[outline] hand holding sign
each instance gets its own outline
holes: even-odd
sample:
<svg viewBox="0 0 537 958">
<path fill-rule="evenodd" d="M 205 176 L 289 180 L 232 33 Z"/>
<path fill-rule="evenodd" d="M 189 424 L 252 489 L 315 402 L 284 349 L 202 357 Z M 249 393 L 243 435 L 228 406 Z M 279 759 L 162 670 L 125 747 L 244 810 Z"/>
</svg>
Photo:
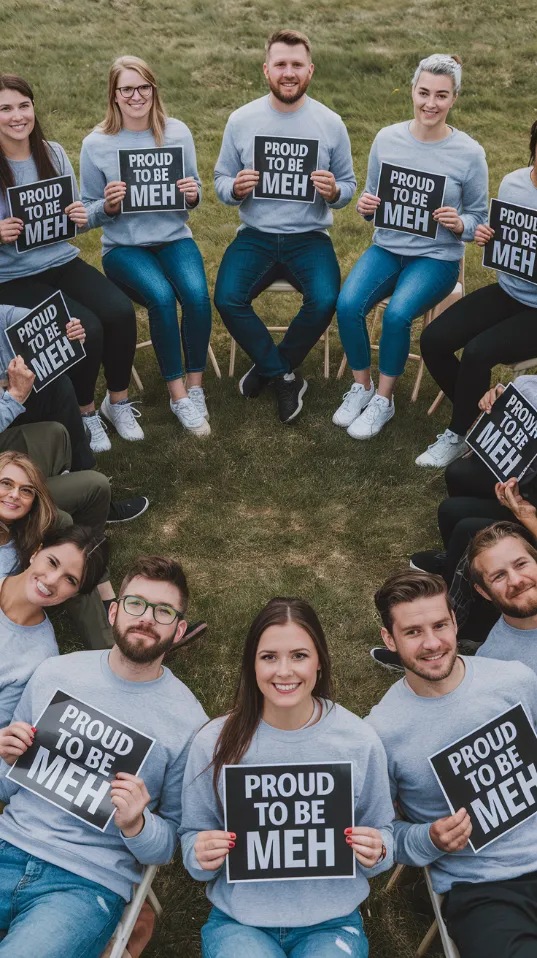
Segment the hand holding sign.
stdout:
<svg viewBox="0 0 537 958">
<path fill-rule="evenodd" d="M 198 186 L 194 178 L 195 177 L 184 177 L 186 178 L 179 179 L 176 184 L 181 193 L 185 194 L 187 203 L 191 206 L 195 204 L 198 198 Z"/>
<path fill-rule="evenodd" d="M 0 729 L 0 757 L 10 766 L 33 745 L 35 729 L 27 723 L 21 722 L 16 722 L 5 728 Z"/>
<path fill-rule="evenodd" d="M 104 208 L 105 213 L 110 216 L 114 216 L 121 212 L 121 203 L 125 196 L 126 192 L 126 183 L 122 181 L 111 181 L 106 186 L 104 192 L 105 201 Z"/>
<path fill-rule="evenodd" d="M 68 340 L 73 341 L 78 341 L 84 344 L 86 337 L 86 332 L 80 320 L 76 318 L 72 318 L 66 325 L 66 332 Z"/>
<path fill-rule="evenodd" d="M 378 829 L 365 827 L 356 827 L 345 829 L 347 843 L 351 846 L 357 860 L 363 867 L 373 867 L 378 861 L 382 853 L 383 847 L 382 835 Z"/>
<path fill-rule="evenodd" d="M 30 394 L 35 380 L 35 375 L 26 365 L 22 357 L 19 355 L 11 360 L 7 368 L 8 386 L 8 391 L 11 397 L 23 405 Z"/>
<path fill-rule="evenodd" d="M 69 219 L 79 228 L 85 227 L 88 222 L 88 215 L 83 203 L 80 201 L 75 201 L 66 207 L 64 212 L 68 215 Z"/>
<path fill-rule="evenodd" d="M 316 170 L 311 173 L 311 179 L 317 191 L 327 202 L 332 203 L 336 201 L 339 193 L 334 175 L 330 171 L 320 170 Z"/>
<path fill-rule="evenodd" d="M 356 210 L 363 216 L 373 216 L 381 202 L 381 197 L 368 193 L 363 193 L 357 203 Z"/>
<path fill-rule="evenodd" d="M 259 180 L 259 172 L 252 169 L 244 169 L 240 171 L 235 179 L 233 186 L 233 194 L 238 199 L 243 199 L 250 193 L 253 191 Z"/>
<path fill-rule="evenodd" d="M 233 832 L 228 832 L 217 830 L 206 830 L 198 833 L 194 847 L 196 858 L 200 867 L 204 870 L 213 871 L 219 868 L 224 862 L 231 848 L 235 847 L 236 834 Z"/>
<path fill-rule="evenodd" d="M 502 384 L 497 384 L 496 386 L 489 390 L 487 392 L 478 403 L 478 408 L 483 412 L 490 413 L 493 405 L 497 398 L 504 392 L 505 388 Z"/>
<path fill-rule="evenodd" d="M 130 838 L 134 837 L 142 831 L 144 824 L 143 811 L 149 803 L 150 797 L 143 779 L 125 772 L 119 772 L 111 785 L 110 797 L 117 810 L 114 816 L 114 823 L 122 832 L 125 837 Z"/>
<path fill-rule="evenodd" d="M 3 220 L 0 220 L 0 243 L 4 244 L 8 244 L 16 241 L 19 237 L 24 225 L 22 220 L 17 217 L 9 217 Z"/>
<path fill-rule="evenodd" d="M 483 247 L 488 242 L 492 239 L 495 234 L 495 230 L 489 226 L 485 224 L 477 225 L 474 235 L 474 240 L 478 246 Z"/>
<path fill-rule="evenodd" d="M 443 818 L 439 819 L 430 826 L 429 833 L 433 844 L 440 850 L 447 853 L 451 853 L 459 851 L 465 848 L 468 843 L 472 830 L 472 825 L 470 817 L 465 808 L 461 808 L 457 813 Z"/>
<path fill-rule="evenodd" d="M 432 216 L 435 221 L 446 228 L 459 235 L 463 233 L 464 229 L 464 223 L 458 214 L 456 209 L 451 207 L 441 207 L 433 211 Z"/>
<path fill-rule="evenodd" d="M 495 487 L 495 492 L 498 500 L 504 507 L 509 508 L 517 520 L 523 524 L 534 527 L 537 515 L 537 509 L 521 495 L 517 479 L 512 478 L 505 483 L 498 482 Z"/>
</svg>

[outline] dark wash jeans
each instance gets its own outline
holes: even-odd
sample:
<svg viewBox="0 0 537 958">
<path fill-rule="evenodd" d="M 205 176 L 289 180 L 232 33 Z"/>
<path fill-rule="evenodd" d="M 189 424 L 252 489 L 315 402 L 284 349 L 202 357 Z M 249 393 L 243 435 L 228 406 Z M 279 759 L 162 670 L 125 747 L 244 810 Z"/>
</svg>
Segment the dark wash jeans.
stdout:
<svg viewBox="0 0 537 958">
<path fill-rule="evenodd" d="M 215 292 L 215 304 L 228 331 L 253 361 L 260 375 L 270 377 L 287 373 L 298 367 L 329 325 L 333 315 L 340 287 L 340 270 L 330 237 L 320 230 L 298 233 L 268 233 L 248 227 L 239 232 L 224 254 L 217 277 Z M 266 327 L 251 305 L 252 301 L 277 278 L 286 278 L 303 296 L 303 303 L 280 343 L 276 345 Z"/>
</svg>

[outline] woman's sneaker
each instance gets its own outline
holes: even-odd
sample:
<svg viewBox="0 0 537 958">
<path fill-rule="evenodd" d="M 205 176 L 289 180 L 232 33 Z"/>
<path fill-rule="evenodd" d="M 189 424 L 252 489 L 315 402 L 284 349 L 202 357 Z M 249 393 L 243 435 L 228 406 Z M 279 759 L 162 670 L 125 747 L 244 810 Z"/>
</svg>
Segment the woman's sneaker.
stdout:
<svg viewBox="0 0 537 958">
<path fill-rule="evenodd" d="M 88 437 L 92 451 L 96 453 L 107 451 L 111 449 L 111 444 L 105 430 L 105 426 L 99 414 L 95 411 L 90 414 L 84 414 L 82 417 L 86 433 Z"/>
<path fill-rule="evenodd" d="M 390 400 L 376 393 L 363 411 L 350 425 L 347 430 L 347 434 L 353 438 L 364 440 L 369 439 L 378 434 L 386 423 L 393 417 L 395 410 L 394 399 Z"/>
<path fill-rule="evenodd" d="M 144 433 L 137 421 L 135 420 L 141 416 L 140 412 L 128 399 L 112 404 L 110 399 L 108 391 L 100 407 L 101 415 L 105 417 L 115 428 L 119 435 L 124 439 L 131 441 L 144 440 Z"/>
<path fill-rule="evenodd" d="M 354 382 L 349 391 L 344 394 L 342 403 L 332 417 L 332 422 L 336 425 L 347 429 L 351 424 L 362 412 L 371 400 L 375 394 L 375 388 L 372 381 L 368 390 L 361 384 Z"/>
<path fill-rule="evenodd" d="M 446 567 L 447 557 L 447 553 L 436 550 L 426 550 L 412 554 L 410 560 L 410 568 L 421 571 L 438 575 L 443 576 Z"/>
<path fill-rule="evenodd" d="M 177 417 L 185 429 L 197 436 L 206 436 L 210 434 L 211 430 L 209 424 L 195 404 L 191 399 L 186 397 L 174 401 L 170 398 L 170 406 L 171 410 Z"/>
<path fill-rule="evenodd" d="M 445 468 L 452 462 L 466 453 L 469 449 L 465 439 L 447 428 L 444 433 L 437 436 L 437 441 L 427 447 L 429 448 L 415 460 L 415 464 L 422 467 L 428 467 Z"/>
<path fill-rule="evenodd" d="M 188 397 L 206 420 L 209 420 L 209 413 L 206 406 L 204 390 L 201 386 L 194 386 L 187 389 Z"/>
</svg>

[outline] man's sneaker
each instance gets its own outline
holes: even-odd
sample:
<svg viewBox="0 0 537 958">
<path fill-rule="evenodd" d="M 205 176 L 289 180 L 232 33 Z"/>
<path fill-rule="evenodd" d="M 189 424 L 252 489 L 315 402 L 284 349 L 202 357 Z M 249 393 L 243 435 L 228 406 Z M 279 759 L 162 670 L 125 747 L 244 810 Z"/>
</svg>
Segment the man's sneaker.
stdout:
<svg viewBox="0 0 537 958">
<path fill-rule="evenodd" d="M 458 435 L 449 429 L 446 429 L 444 433 L 437 436 L 437 441 L 429 446 L 427 450 L 415 459 L 415 464 L 422 467 L 428 467 L 445 468 L 453 461 L 466 453 L 469 447 L 467 445 L 464 438 Z"/>
<path fill-rule="evenodd" d="M 371 657 L 379 664 L 387 670 L 401 673 L 405 672 L 398 654 L 384 647 L 371 648 L 370 653 Z"/>
<path fill-rule="evenodd" d="M 298 415 L 301 410 L 303 405 L 302 398 L 306 390 L 308 385 L 307 381 L 303 378 L 300 372 L 297 371 L 293 373 L 283 374 L 275 377 L 274 382 L 278 407 L 280 422 L 287 423 L 291 421 Z"/>
<path fill-rule="evenodd" d="M 395 411 L 394 400 L 390 400 L 375 393 L 363 412 L 351 424 L 347 430 L 347 434 L 353 438 L 362 440 L 369 439 L 378 434 L 386 423 L 393 417 Z"/>
<path fill-rule="evenodd" d="M 410 568 L 442 576 L 444 574 L 447 557 L 447 553 L 436 550 L 425 550 L 412 555 L 410 561 Z"/>
<path fill-rule="evenodd" d="M 108 516 L 106 522 L 110 523 L 125 522 L 135 519 L 144 513 L 147 509 L 149 505 L 149 500 L 144 495 L 130 499 L 111 502 Z"/>
<path fill-rule="evenodd" d="M 185 397 L 174 401 L 170 399 L 170 406 L 171 410 L 177 417 L 185 429 L 197 436 L 206 436 L 210 434 L 211 430 L 209 424 L 193 401 L 189 398 Z"/>
<path fill-rule="evenodd" d="M 188 397 L 206 420 L 209 420 L 209 413 L 206 406 L 204 389 L 200 386 L 194 386 L 187 389 Z"/>
<path fill-rule="evenodd" d="M 105 417 L 115 428 L 119 435 L 124 439 L 131 441 L 144 440 L 144 433 L 136 419 L 140 417 L 141 413 L 132 403 L 127 400 L 123 400 L 117 403 L 112 404 L 110 399 L 108 391 L 100 407 L 101 415 Z"/>
<path fill-rule="evenodd" d="M 111 444 L 105 430 L 105 426 L 99 414 L 96 411 L 90 414 L 86 414 L 82 416 L 83 421 L 86 433 L 88 437 L 92 451 L 96 453 L 107 451 L 111 449 Z"/>
<path fill-rule="evenodd" d="M 344 394 L 342 403 L 332 417 L 332 421 L 335 425 L 346 428 L 357 418 L 368 404 L 375 394 L 375 388 L 372 381 L 368 390 L 361 384 L 357 383 L 353 383 L 350 390 Z"/>
<path fill-rule="evenodd" d="M 257 398 L 262 390 L 267 386 L 270 381 L 268 377 L 263 376 L 257 372 L 255 365 L 239 380 L 239 390 L 245 398 Z"/>
</svg>

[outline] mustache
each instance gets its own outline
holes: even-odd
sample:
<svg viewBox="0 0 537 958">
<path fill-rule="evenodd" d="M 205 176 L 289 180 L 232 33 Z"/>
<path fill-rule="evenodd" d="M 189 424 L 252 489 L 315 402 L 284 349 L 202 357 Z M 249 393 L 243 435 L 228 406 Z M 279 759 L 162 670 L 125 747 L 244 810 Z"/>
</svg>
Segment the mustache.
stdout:
<svg viewBox="0 0 537 958">
<path fill-rule="evenodd" d="M 147 627 L 134 625 L 134 626 L 129 627 L 125 630 L 124 635 L 127 636 L 130 634 L 135 632 L 147 635 L 159 641 L 160 640 L 160 636 L 151 626 Z"/>
</svg>

